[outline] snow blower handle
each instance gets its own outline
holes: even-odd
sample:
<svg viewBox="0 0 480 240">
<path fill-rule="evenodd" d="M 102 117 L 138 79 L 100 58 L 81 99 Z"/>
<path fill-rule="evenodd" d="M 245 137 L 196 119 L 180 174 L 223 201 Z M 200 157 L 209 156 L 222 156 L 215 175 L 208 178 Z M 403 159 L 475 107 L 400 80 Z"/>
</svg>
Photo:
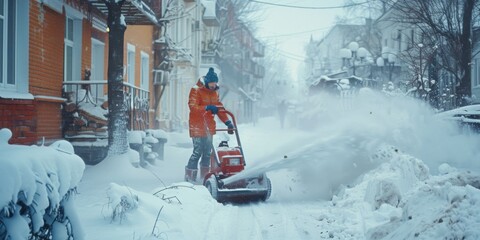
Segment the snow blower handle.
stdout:
<svg viewBox="0 0 480 240">
<path fill-rule="evenodd" d="M 215 132 L 225 131 L 228 132 L 232 132 L 236 135 L 236 139 L 239 146 L 241 146 L 239 135 L 238 131 L 237 124 L 235 116 L 231 112 L 227 110 L 222 106 L 216 106 L 218 110 L 218 113 L 225 113 L 231 120 L 233 127 L 234 128 L 219 128 L 215 129 Z M 206 117 L 209 112 L 210 111 L 205 111 L 204 116 L 204 121 L 205 129 L 207 130 L 207 134 L 209 129 L 206 119 L 208 119 Z"/>
<path fill-rule="evenodd" d="M 234 128 L 222 129 L 218 129 L 220 128 L 215 129 L 216 132 L 223 131 L 228 131 L 230 135 L 231 134 L 234 134 L 229 132 L 233 132 L 237 131 L 237 125 L 236 120 L 234 116 L 231 112 L 227 110 L 222 106 L 219 106 L 211 105 L 214 106 L 217 111 L 216 111 L 215 115 L 218 115 L 218 113 L 225 113 L 229 118 L 233 127 Z M 203 117 L 204 117 L 205 129 L 209 130 L 208 125 L 206 120 L 207 118 L 206 117 L 209 112 L 212 112 L 213 115 L 213 112 L 209 110 L 211 109 L 205 109 L 208 110 L 204 112 Z M 226 123 L 228 123 L 228 121 L 224 123 L 228 126 Z"/>
</svg>

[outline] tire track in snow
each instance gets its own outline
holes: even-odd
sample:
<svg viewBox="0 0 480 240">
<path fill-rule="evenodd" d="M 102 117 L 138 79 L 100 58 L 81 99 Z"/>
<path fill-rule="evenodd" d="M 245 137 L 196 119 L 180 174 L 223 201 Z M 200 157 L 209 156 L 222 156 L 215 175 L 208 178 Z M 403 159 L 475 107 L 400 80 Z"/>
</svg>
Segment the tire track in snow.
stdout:
<svg viewBox="0 0 480 240">
<path fill-rule="evenodd" d="M 262 231 L 262 239 L 306 239 L 304 235 L 304 231 L 298 228 L 296 224 L 293 220 L 299 212 L 294 209 L 286 208 L 283 204 L 277 203 L 267 203 L 269 202 L 256 205 L 249 206 L 253 212 L 254 217 L 256 221 L 260 223 Z"/>
<path fill-rule="evenodd" d="M 238 240 L 249 239 L 254 240 L 259 239 L 263 239 L 261 235 L 261 230 L 258 223 L 255 218 L 252 211 L 245 207 L 230 205 L 219 205 L 215 212 L 210 215 L 204 237 L 205 240 L 220 239 Z"/>
</svg>

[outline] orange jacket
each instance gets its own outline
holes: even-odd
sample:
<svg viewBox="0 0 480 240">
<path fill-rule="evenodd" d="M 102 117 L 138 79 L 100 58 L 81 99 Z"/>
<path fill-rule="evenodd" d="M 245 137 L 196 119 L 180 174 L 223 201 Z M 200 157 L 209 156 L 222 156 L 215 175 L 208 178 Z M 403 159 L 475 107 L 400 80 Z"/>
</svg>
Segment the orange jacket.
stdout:
<svg viewBox="0 0 480 240">
<path fill-rule="evenodd" d="M 218 88 L 214 90 L 209 89 L 204 86 L 203 77 L 198 80 L 196 85 L 190 90 L 189 96 L 189 100 L 188 104 L 190 109 L 189 118 L 189 129 L 190 137 L 206 137 L 207 135 L 204 120 L 205 119 L 207 123 L 209 131 L 212 136 L 215 134 L 216 124 L 214 120 L 214 115 L 209 110 L 208 113 L 205 109 L 207 105 L 214 105 L 218 107 L 223 107 L 223 105 L 219 99 Z M 220 119 L 224 123 L 229 120 L 225 112 L 219 111 L 217 114 Z"/>
</svg>

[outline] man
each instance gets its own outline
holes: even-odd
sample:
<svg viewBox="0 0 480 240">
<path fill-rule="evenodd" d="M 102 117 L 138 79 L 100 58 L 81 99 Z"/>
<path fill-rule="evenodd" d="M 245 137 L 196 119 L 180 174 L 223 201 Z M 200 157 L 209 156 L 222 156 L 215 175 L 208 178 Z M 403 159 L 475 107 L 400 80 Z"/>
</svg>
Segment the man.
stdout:
<svg viewBox="0 0 480 240">
<path fill-rule="evenodd" d="M 223 108 L 223 104 L 219 101 L 218 86 L 217 87 L 218 77 L 213 68 L 210 68 L 206 76 L 200 78 L 195 86 L 190 91 L 188 104 L 190 109 L 189 120 L 189 132 L 193 142 L 193 152 L 185 169 L 185 180 L 189 182 L 195 182 L 198 169 L 198 163 L 200 159 L 200 179 L 203 179 L 209 170 L 210 159 L 212 143 L 212 138 L 215 133 L 216 125 L 214 118 L 215 113 L 228 128 L 229 129 L 235 128 L 224 111 L 219 111 L 219 108 Z M 205 124 L 206 123 L 208 127 L 208 132 Z M 230 134 L 234 133 L 229 131 Z"/>
</svg>

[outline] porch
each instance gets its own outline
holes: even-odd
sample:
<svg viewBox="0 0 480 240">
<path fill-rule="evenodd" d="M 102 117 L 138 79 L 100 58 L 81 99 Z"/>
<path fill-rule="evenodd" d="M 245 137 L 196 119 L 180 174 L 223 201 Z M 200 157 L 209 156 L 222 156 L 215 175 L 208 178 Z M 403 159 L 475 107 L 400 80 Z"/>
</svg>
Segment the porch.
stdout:
<svg viewBox="0 0 480 240">
<path fill-rule="evenodd" d="M 63 83 L 62 95 L 67 99 L 62 108 L 62 134 L 65 139 L 71 142 L 74 147 L 77 154 L 82 157 L 87 164 L 96 164 L 105 158 L 107 154 L 108 140 L 108 100 L 107 96 L 108 80 L 83 80 L 79 81 L 67 81 Z M 143 131 L 149 128 L 149 91 L 145 90 L 127 82 L 123 82 L 124 100 L 127 110 L 125 114 L 128 130 L 133 131 L 138 130 Z"/>
</svg>

